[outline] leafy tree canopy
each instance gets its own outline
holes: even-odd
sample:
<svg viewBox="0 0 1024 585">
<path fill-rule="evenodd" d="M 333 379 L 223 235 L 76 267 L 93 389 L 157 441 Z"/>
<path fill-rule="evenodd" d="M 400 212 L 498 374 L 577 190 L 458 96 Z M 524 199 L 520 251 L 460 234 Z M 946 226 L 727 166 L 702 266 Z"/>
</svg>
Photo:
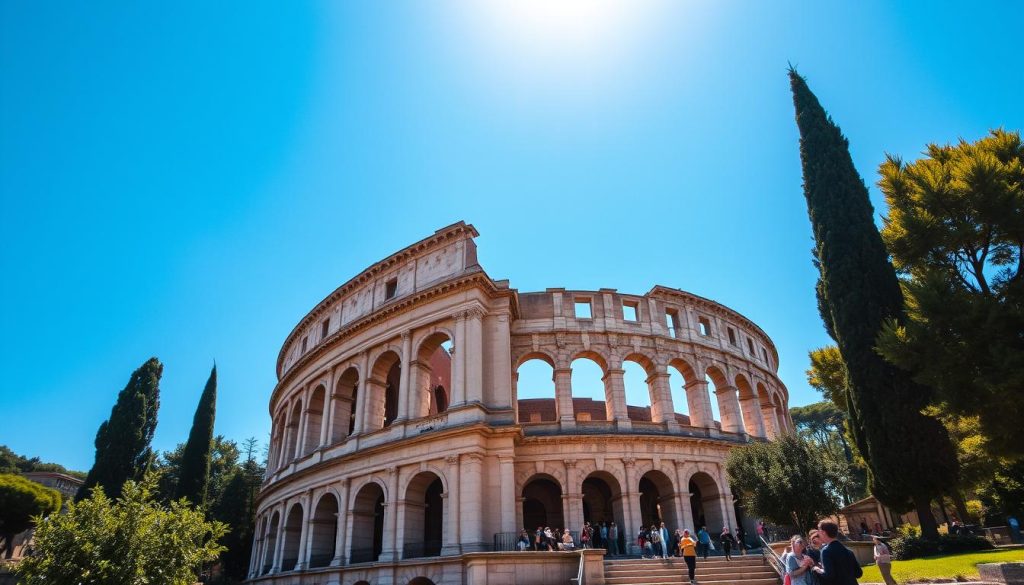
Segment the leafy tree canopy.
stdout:
<svg viewBox="0 0 1024 585">
<path fill-rule="evenodd" d="M 61 473 L 84 479 L 86 474 L 84 472 L 69 470 L 59 464 L 54 463 L 42 462 L 39 457 L 28 458 L 16 453 L 5 445 L 0 445 L 0 473 L 6 473 L 49 472 Z"/>
<path fill-rule="evenodd" d="M 143 582 L 152 585 L 191 585 L 195 580 L 195 570 L 201 563 L 213 561 L 224 548 L 217 543 L 227 529 L 222 523 L 207 521 L 202 513 L 181 499 L 166 506 L 153 501 L 151 493 L 156 481 L 151 476 L 139 484 L 130 480 L 123 485 L 120 498 L 115 501 L 108 498 L 102 489 L 93 489 L 91 497 L 70 505 L 66 513 L 53 516 L 36 529 L 34 554 L 23 560 L 18 569 L 23 585 L 136 585 Z"/>
<path fill-rule="evenodd" d="M 1020 421 L 1024 419 L 1024 401 L 1019 398 L 1024 382 L 1024 255 L 1024 149 L 1019 132 L 996 131 L 974 143 L 961 140 L 957 145 L 928 145 L 921 159 L 908 163 L 892 155 L 881 165 L 879 185 L 890 208 L 881 234 L 903 279 L 908 318 L 902 323 L 889 322 L 879 340 L 879 350 L 891 362 L 913 373 L 916 380 L 936 389 L 935 402 L 951 413 L 977 418 L 994 453 L 1015 458 L 1024 457 L 1024 442 L 1018 440 Z"/>
<path fill-rule="evenodd" d="M 3 538 L 4 546 L 0 549 L 9 559 L 13 550 L 13 540 L 15 535 L 33 526 L 37 517 L 44 517 L 60 509 L 62 498 L 60 492 L 14 474 L 0 474 L 0 534 Z"/>
</svg>

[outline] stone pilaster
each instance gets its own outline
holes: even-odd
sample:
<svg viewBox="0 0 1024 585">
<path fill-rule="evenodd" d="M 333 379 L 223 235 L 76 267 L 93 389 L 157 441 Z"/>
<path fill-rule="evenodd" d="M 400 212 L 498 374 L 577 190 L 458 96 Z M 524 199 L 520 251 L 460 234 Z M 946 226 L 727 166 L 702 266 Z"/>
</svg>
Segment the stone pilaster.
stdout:
<svg viewBox="0 0 1024 585">
<path fill-rule="evenodd" d="M 553 376 L 556 398 L 555 402 L 556 410 L 556 416 L 561 426 L 567 429 L 575 428 L 574 408 L 573 407 L 572 396 L 571 377 L 572 371 L 571 367 L 554 368 Z"/>
<path fill-rule="evenodd" d="M 628 416 L 626 405 L 624 381 L 624 370 L 620 368 L 613 368 L 608 370 L 603 379 L 605 384 L 606 404 L 608 411 L 608 420 L 615 422 L 616 427 L 620 430 L 631 430 L 631 422 Z"/>
</svg>

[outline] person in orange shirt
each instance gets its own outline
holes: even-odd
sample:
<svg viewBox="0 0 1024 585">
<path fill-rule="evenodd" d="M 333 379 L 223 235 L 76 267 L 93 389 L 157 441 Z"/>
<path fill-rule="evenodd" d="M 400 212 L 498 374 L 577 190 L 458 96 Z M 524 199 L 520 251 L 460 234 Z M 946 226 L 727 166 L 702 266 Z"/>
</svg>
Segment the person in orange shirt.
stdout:
<svg viewBox="0 0 1024 585">
<path fill-rule="evenodd" d="M 692 538 L 689 530 L 687 528 L 683 533 L 678 545 L 687 566 L 689 579 L 691 584 L 695 583 L 696 551 L 696 541 Z"/>
</svg>

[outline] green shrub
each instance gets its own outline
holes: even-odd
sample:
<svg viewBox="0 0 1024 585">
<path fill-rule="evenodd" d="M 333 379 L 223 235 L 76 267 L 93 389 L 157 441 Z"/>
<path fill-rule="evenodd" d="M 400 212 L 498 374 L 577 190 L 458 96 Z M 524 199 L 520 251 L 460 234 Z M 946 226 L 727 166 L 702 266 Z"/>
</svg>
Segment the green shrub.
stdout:
<svg viewBox="0 0 1024 585">
<path fill-rule="evenodd" d="M 975 536 L 956 536 L 942 535 L 936 540 L 923 538 L 919 536 L 903 536 L 895 538 L 889 543 L 893 557 L 897 560 L 908 560 L 921 557 L 993 549 L 994 545 L 987 539 Z"/>
</svg>

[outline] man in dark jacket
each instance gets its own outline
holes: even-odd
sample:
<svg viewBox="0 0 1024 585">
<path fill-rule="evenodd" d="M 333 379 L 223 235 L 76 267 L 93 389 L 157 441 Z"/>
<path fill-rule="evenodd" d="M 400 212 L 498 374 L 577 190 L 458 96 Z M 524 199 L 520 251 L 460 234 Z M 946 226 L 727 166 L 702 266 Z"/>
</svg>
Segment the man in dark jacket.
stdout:
<svg viewBox="0 0 1024 585">
<path fill-rule="evenodd" d="M 824 545 L 821 551 L 821 565 L 813 570 L 818 574 L 823 585 L 857 585 L 857 579 L 863 575 L 862 570 L 853 553 L 838 540 L 838 527 L 833 521 L 821 521 L 818 526 L 820 538 Z"/>
</svg>

